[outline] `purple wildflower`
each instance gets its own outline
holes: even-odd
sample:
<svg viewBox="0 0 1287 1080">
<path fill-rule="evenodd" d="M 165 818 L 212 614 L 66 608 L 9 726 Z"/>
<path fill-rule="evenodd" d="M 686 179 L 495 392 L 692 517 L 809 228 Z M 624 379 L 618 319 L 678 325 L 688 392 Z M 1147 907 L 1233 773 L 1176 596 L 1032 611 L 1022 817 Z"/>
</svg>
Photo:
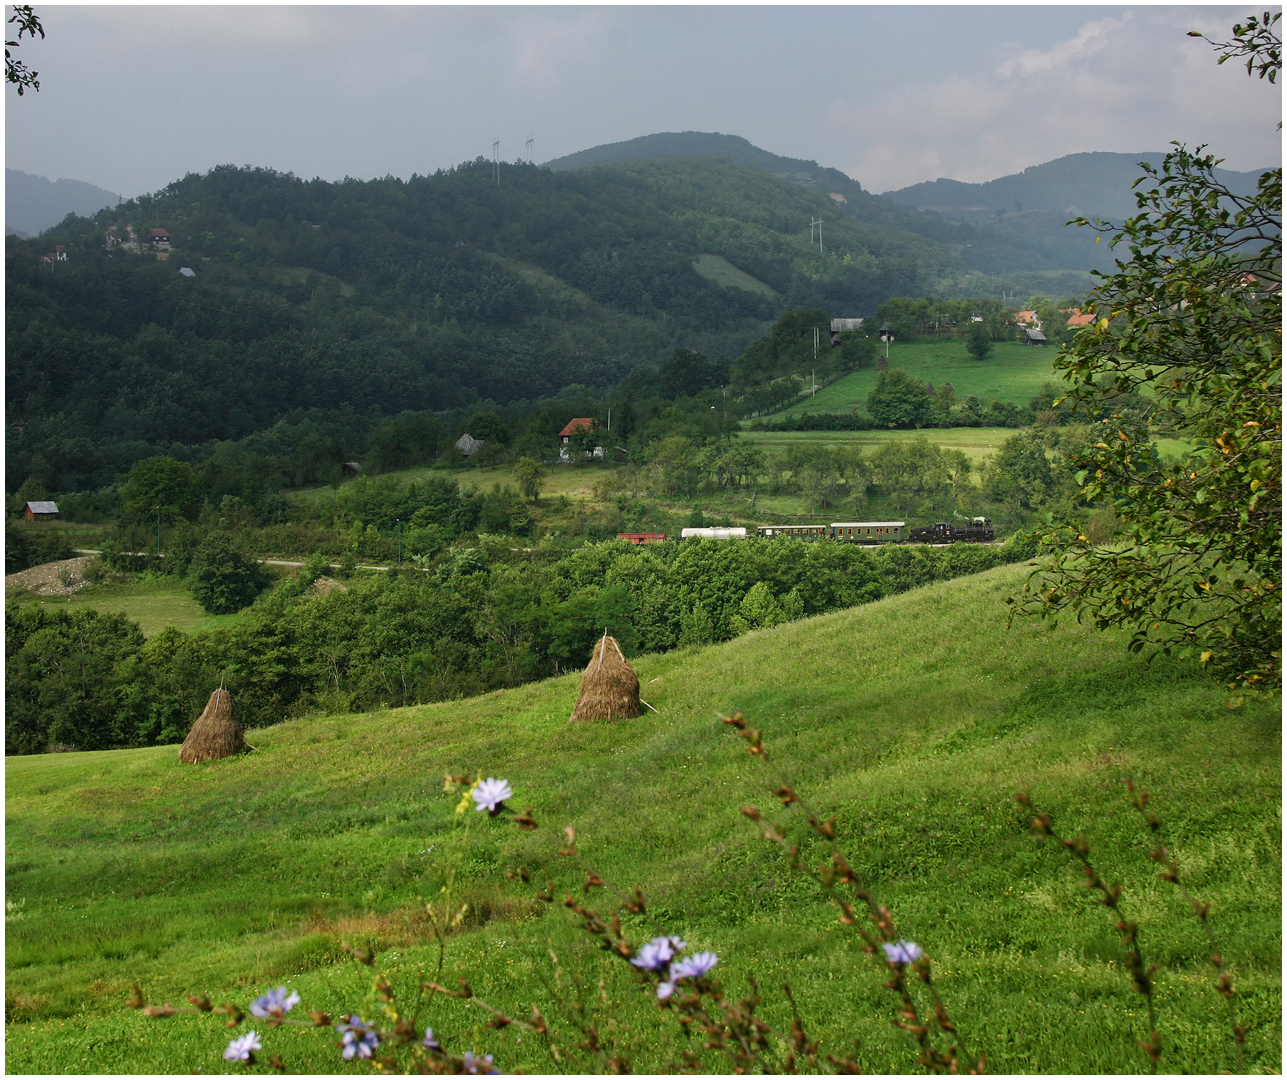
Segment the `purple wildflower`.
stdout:
<svg viewBox="0 0 1287 1080">
<path fill-rule="evenodd" d="M 490 815 L 494 816 L 499 813 L 504 801 L 514 794 L 507 780 L 490 778 L 479 782 L 471 794 L 477 810 L 481 811 L 486 810 Z"/>
<path fill-rule="evenodd" d="M 675 989 L 675 985 L 673 981 L 664 981 L 658 984 L 657 991 L 657 995 L 660 1000 L 665 1000 L 672 996 Z"/>
<path fill-rule="evenodd" d="M 472 1074 L 493 1075 L 499 1074 L 499 1070 L 493 1064 L 493 1055 L 489 1054 L 482 1057 L 475 1056 L 471 1051 L 465 1051 L 463 1055 L 463 1062 L 466 1073 Z"/>
<path fill-rule="evenodd" d="M 705 975 L 717 965 L 718 959 L 717 955 L 712 952 L 706 951 L 684 959 L 672 965 L 670 972 L 670 979 L 675 980 L 682 978 L 698 978 Z"/>
<path fill-rule="evenodd" d="M 899 964 L 909 964 L 915 962 L 923 953 L 923 949 L 914 942 L 902 940 L 896 943 L 883 943 L 883 948 L 890 963 Z"/>
<path fill-rule="evenodd" d="M 441 1049 L 440 1045 L 435 1038 L 432 1027 L 427 1027 L 424 1038 L 421 1045 L 429 1049 Z"/>
<path fill-rule="evenodd" d="M 346 1022 L 335 1024 L 336 1030 L 342 1032 L 343 1056 L 346 1060 L 356 1056 L 360 1058 L 369 1058 L 379 1043 L 379 1036 L 369 1025 L 365 1024 L 357 1014 L 351 1014 Z"/>
<path fill-rule="evenodd" d="M 244 1061 L 253 1064 L 254 1060 L 253 1051 L 261 1050 L 262 1046 L 258 1038 L 257 1032 L 252 1030 L 240 1037 L 231 1041 L 223 1055 L 225 1060 L 234 1061 Z"/>
<path fill-rule="evenodd" d="M 631 964 L 644 970 L 661 971 L 678 952 L 686 947 L 686 943 L 674 936 L 653 938 L 648 944 L 641 947 L 637 955 L 630 960 Z"/>
<path fill-rule="evenodd" d="M 294 992 L 288 994 L 286 986 L 280 986 L 274 990 L 270 990 L 250 1004 L 249 1009 L 254 1016 L 263 1018 L 273 1016 L 278 1016 L 290 1011 L 292 1007 L 300 1002 L 300 996 Z"/>
</svg>

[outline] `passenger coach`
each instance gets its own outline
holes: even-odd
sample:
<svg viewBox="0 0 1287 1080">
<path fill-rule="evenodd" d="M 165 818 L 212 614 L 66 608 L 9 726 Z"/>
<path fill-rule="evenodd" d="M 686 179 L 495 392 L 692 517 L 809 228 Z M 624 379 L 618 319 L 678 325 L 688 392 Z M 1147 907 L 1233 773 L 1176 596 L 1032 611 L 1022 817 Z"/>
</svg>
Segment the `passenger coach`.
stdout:
<svg viewBox="0 0 1287 1080">
<path fill-rule="evenodd" d="M 892 542 L 901 542 L 907 540 L 907 528 L 905 522 L 898 521 L 880 522 L 836 522 L 829 525 L 831 537 L 839 541 L 864 544 L 878 544 Z"/>
</svg>

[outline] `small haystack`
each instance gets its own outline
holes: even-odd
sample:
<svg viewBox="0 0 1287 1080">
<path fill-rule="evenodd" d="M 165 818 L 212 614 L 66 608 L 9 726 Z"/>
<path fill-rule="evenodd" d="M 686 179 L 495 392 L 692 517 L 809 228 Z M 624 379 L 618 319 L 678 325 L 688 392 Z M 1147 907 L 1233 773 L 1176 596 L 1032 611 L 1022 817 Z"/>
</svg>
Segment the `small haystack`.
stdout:
<svg viewBox="0 0 1287 1080">
<path fill-rule="evenodd" d="M 205 708 L 192 727 L 181 747 L 179 756 L 181 762 L 190 763 L 232 756 L 248 749 L 242 730 L 235 720 L 232 701 L 229 692 L 221 688 L 212 693 Z"/>
<path fill-rule="evenodd" d="M 571 721 L 608 720 L 639 717 L 642 713 L 638 680 L 615 639 L 607 635 L 607 631 L 597 644 L 585 672 Z"/>
</svg>

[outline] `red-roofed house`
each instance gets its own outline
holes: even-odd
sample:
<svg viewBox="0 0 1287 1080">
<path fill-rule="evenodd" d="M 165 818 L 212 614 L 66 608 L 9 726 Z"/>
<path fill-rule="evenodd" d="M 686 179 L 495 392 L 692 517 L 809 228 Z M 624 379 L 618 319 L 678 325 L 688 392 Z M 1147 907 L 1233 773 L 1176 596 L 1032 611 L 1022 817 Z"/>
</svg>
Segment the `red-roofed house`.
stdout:
<svg viewBox="0 0 1287 1080">
<path fill-rule="evenodd" d="M 1075 308 L 1071 310 L 1067 323 L 1068 328 L 1081 327 L 1093 324 L 1096 320 L 1095 315 L 1090 313 L 1083 314 L 1079 308 Z"/>
<path fill-rule="evenodd" d="M 1034 310 L 1016 312 L 1013 318 L 1014 325 L 1027 325 L 1035 322 L 1037 312 Z"/>
<path fill-rule="evenodd" d="M 152 244 L 159 247 L 164 246 L 168 247 L 170 244 L 170 236 L 167 230 L 160 228 L 150 228 L 149 234 Z"/>
<path fill-rule="evenodd" d="M 596 422 L 593 418 L 586 418 L 574 418 L 560 431 L 559 436 L 561 444 L 565 445 L 569 443 L 571 435 L 578 429 L 589 429 L 593 428 Z"/>
</svg>

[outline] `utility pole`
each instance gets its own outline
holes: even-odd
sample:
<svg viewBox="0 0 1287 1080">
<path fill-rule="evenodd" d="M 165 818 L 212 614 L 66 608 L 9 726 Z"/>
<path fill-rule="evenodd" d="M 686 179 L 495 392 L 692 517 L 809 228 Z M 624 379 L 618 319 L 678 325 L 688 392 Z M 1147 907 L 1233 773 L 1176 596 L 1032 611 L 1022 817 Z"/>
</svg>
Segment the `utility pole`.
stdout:
<svg viewBox="0 0 1287 1080">
<path fill-rule="evenodd" d="M 815 226 L 817 230 L 817 237 L 819 245 L 820 255 L 823 254 L 823 243 L 822 230 L 823 220 L 820 216 L 815 220 L 811 219 L 811 242 L 812 244 Z"/>
<path fill-rule="evenodd" d="M 160 508 L 159 504 L 156 508 L 157 512 L 157 555 L 159 560 L 161 553 L 161 523 Z"/>
<path fill-rule="evenodd" d="M 500 143 L 498 134 L 494 139 L 492 146 L 493 152 L 493 161 L 494 173 L 497 186 L 500 184 L 499 153 L 499 147 Z"/>
<path fill-rule="evenodd" d="M 397 556 L 397 564 L 400 569 L 402 560 L 401 522 L 399 518 L 395 522 L 397 530 L 398 551 Z"/>
</svg>

